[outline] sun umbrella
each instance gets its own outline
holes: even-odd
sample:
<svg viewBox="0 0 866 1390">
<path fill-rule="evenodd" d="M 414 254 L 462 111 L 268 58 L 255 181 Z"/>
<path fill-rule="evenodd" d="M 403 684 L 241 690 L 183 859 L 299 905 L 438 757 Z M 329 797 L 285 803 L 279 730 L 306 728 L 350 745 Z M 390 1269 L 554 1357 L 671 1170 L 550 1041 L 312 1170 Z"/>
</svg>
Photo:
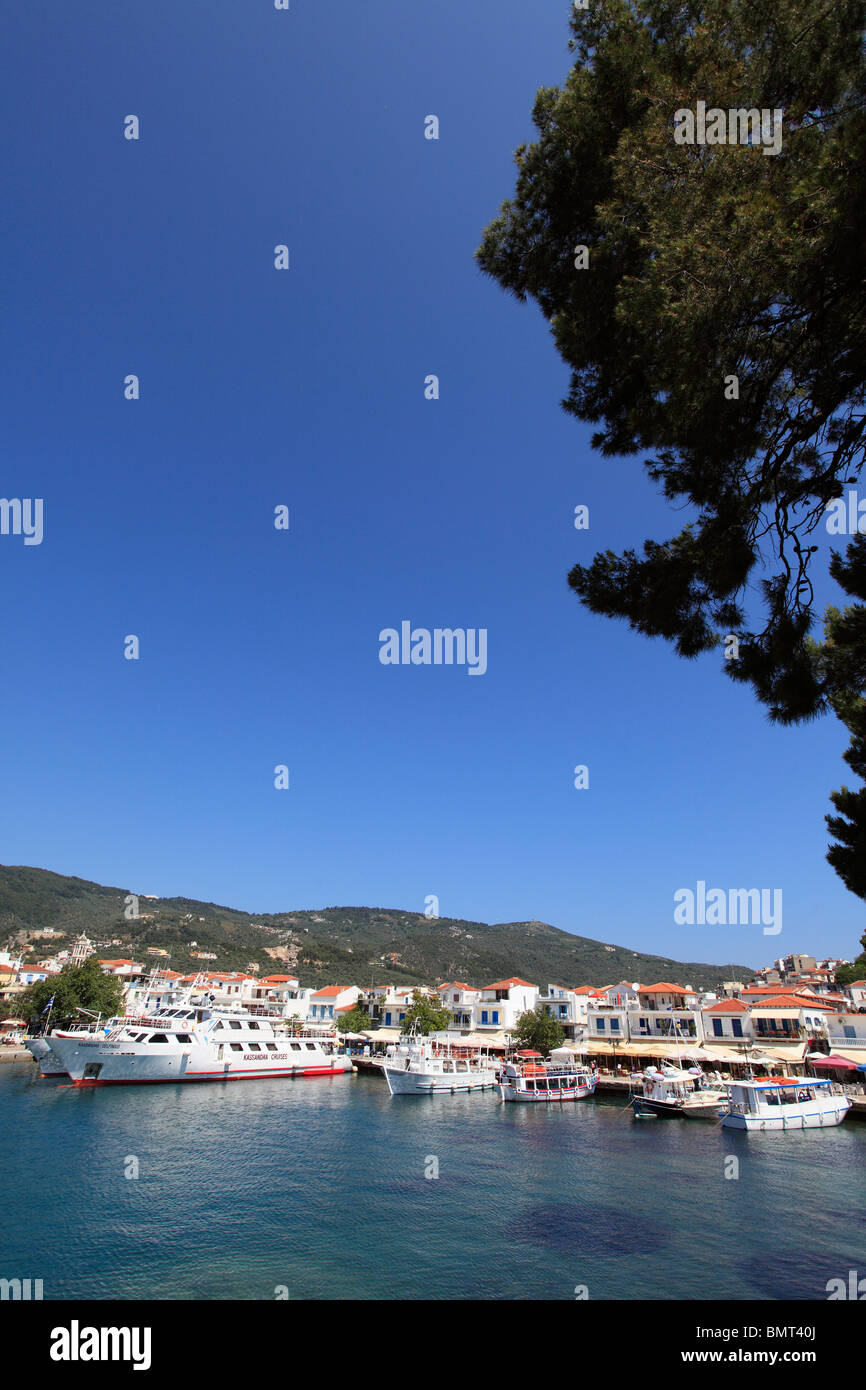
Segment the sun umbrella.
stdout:
<svg viewBox="0 0 866 1390">
<path fill-rule="evenodd" d="M 813 1061 L 813 1067 L 823 1067 L 837 1069 L 854 1070 L 858 1070 L 858 1066 L 847 1059 L 832 1053 L 831 1055 L 822 1057 L 821 1061 Z"/>
</svg>

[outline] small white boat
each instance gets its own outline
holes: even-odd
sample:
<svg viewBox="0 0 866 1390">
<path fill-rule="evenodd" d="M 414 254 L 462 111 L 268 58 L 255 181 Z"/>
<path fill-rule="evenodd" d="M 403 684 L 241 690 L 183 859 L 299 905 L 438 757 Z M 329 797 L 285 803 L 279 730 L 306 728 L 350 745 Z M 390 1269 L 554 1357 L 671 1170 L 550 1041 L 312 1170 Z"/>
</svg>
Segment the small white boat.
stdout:
<svg viewBox="0 0 866 1390">
<path fill-rule="evenodd" d="M 727 1105 L 722 1115 L 722 1126 L 751 1131 L 816 1129 L 836 1126 L 842 1122 L 852 1104 L 845 1095 L 833 1095 L 829 1079 L 781 1077 L 758 1081 L 750 1080 L 727 1084 Z"/>
<path fill-rule="evenodd" d="M 560 1103 L 582 1099 L 593 1094 L 597 1083 L 597 1074 L 582 1063 L 566 1060 L 544 1063 L 540 1053 L 532 1051 L 520 1051 L 506 1063 L 500 1073 L 500 1093 L 503 1101 L 534 1103 Z"/>
<path fill-rule="evenodd" d="M 653 1115 L 718 1120 L 720 1111 L 727 1098 L 724 1090 L 709 1087 L 698 1067 L 691 1071 L 667 1066 L 661 1069 L 648 1067 L 641 1082 L 633 1089 L 631 1103 L 635 1116 Z"/>
<path fill-rule="evenodd" d="M 405 1042 L 388 1048 L 385 1062 L 382 1068 L 392 1096 L 410 1094 L 415 1095 L 491 1089 L 496 1086 L 496 1061 L 485 1054 L 472 1053 L 449 1040 L 433 1034 L 426 1037 L 409 1035 Z"/>
</svg>

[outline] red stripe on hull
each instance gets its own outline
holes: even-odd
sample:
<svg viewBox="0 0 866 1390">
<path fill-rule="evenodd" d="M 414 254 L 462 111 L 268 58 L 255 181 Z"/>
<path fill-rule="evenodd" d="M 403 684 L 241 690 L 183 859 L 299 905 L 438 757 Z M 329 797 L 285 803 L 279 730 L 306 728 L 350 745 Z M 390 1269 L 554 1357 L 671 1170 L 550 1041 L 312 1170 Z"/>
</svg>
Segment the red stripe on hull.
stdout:
<svg viewBox="0 0 866 1390">
<path fill-rule="evenodd" d="M 182 1076 L 158 1078 L 121 1078 L 110 1080 L 104 1080 L 92 1078 L 73 1080 L 72 1085 L 80 1088 L 97 1086 L 143 1084 L 174 1084 L 190 1082 L 227 1081 L 238 1079 L 289 1079 L 305 1076 L 334 1076 L 351 1075 L 349 1071 L 337 1071 L 329 1068 L 303 1070 L 255 1072 L 236 1072 L 227 1074 L 222 1072 L 187 1074 Z"/>
</svg>

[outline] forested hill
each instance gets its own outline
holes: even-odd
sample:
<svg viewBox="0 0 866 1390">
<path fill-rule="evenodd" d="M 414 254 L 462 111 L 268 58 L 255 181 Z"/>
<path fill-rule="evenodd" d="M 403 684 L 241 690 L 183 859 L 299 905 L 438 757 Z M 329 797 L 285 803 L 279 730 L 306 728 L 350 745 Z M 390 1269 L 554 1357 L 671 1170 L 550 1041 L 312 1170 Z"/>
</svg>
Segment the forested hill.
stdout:
<svg viewBox="0 0 866 1390">
<path fill-rule="evenodd" d="M 425 915 L 398 909 L 338 907 L 260 915 L 184 897 L 151 898 L 140 894 L 140 886 L 111 887 L 33 867 L 0 865 L 0 946 L 29 947 L 26 958 L 34 961 L 68 945 L 84 931 L 103 957 L 127 956 L 176 969 L 243 969 L 255 962 L 263 973 L 290 970 L 304 984 L 435 983 L 456 978 L 477 987 L 514 974 L 540 985 L 603 985 L 625 980 L 646 983 L 668 980 L 708 989 L 725 979 L 751 980 L 754 968 L 733 963 L 711 964 L 677 961 L 570 933 L 540 921 L 489 924 Z M 139 918 L 125 918 L 129 894 L 138 894 Z M 61 932 L 61 937 L 33 935 L 47 927 Z M 147 955 L 147 947 L 162 948 L 169 956 Z M 201 960 L 197 953 L 216 954 L 217 960 Z"/>
</svg>

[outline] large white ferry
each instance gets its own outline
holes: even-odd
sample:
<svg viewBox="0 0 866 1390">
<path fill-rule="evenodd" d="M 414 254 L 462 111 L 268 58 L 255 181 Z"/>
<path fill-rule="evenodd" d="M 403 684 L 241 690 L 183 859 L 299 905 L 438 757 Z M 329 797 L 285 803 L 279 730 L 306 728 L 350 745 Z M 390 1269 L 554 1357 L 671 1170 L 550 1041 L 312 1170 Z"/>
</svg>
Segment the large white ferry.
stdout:
<svg viewBox="0 0 866 1390">
<path fill-rule="evenodd" d="M 851 1106 L 851 1102 L 846 1096 L 832 1094 L 830 1081 L 825 1079 L 783 1077 L 759 1081 L 747 1080 L 728 1084 L 728 1105 L 722 1116 L 722 1125 L 730 1128 L 754 1131 L 824 1128 L 836 1126 L 842 1122 Z"/>
<path fill-rule="evenodd" d="M 47 1040 L 54 1055 L 77 1086 L 134 1083 L 191 1082 L 341 1074 L 353 1071 L 351 1059 L 332 1040 L 276 1033 L 273 1019 L 232 1008 L 186 1006 L 168 1009 L 154 1016 L 106 1024 L 102 1032 L 54 1030 Z"/>
<path fill-rule="evenodd" d="M 496 1086 L 496 1061 L 487 1055 L 472 1054 L 452 1040 L 433 1034 L 427 1037 L 407 1036 L 406 1040 L 387 1049 L 386 1060 L 382 1068 L 392 1095 L 447 1093 L 488 1089 Z"/>
<path fill-rule="evenodd" d="M 530 1050 L 517 1052 L 503 1067 L 500 1073 L 500 1093 L 503 1101 L 542 1103 L 575 1101 L 594 1094 L 598 1078 L 596 1073 L 584 1064 L 563 1058 L 545 1064 L 540 1053 Z"/>
</svg>

